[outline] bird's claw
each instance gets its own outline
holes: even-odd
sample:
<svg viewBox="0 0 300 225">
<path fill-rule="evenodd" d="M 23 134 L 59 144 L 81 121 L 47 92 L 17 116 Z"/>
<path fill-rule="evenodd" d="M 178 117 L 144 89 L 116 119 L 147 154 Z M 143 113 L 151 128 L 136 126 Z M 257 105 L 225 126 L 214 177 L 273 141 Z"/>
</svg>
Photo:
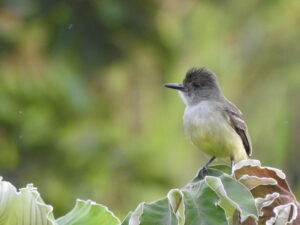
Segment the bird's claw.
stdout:
<svg viewBox="0 0 300 225">
<path fill-rule="evenodd" d="M 204 178 L 207 174 L 208 170 L 208 168 L 209 167 L 205 166 L 201 168 L 198 173 L 197 176 L 198 177 Z"/>
</svg>

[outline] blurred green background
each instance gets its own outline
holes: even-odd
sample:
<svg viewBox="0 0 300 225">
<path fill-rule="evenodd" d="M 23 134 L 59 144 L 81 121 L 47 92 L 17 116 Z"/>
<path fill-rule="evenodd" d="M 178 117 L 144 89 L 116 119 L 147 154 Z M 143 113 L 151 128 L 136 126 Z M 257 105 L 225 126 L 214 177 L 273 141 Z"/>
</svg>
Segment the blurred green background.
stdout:
<svg viewBox="0 0 300 225">
<path fill-rule="evenodd" d="M 60 216 L 71 209 L 76 198 L 91 199 L 106 205 L 121 217 L 142 201 L 152 201 L 165 195 L 170 188 L 180 187 L 190 180 L 207 159 L 185 138 L 182 127 L 183 104 L 176 93 L 163 87 L 164 82 L 180 82 L 188 68 L 195 65 L 204 65 L 216 72 L 225 95 L 242 110 L 250 131 L 254 148 L 253 158 L 258 158 L 266 165 L 281 168 L 286 172 L 293 189 L 300 198 L 300 62 L 300 0 L 252 0 L 248 1 L 232 0 L 190 1 L 168 0 L 163 1 L 139 0 L 74 0 L 70 1 L 36 0 L 2 0 L 0 7 L 0 175 L 20 188 L 31 182 L 38 187 L 45 201 L 55 207 L 55 216 Z"/>
</svg>

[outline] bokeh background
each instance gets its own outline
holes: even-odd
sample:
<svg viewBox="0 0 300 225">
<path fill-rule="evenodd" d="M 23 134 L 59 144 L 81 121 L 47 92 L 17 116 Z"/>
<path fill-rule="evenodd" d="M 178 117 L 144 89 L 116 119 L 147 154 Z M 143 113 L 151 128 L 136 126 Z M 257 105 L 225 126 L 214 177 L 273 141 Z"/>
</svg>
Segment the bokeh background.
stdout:
<svg viewBox="0 0 300 225">
<path fill-rule="evenodd" d="M 185 138 L 182 127 L 183 104 L 176 93 L 163 87 L 164 82 L 177 82 L 182 80 L 187 69 L 195 65 L 204 65 L 216 72 L 225 95 L 240 107 L 248 124 L 254 148 L 253 157 L 262 161 L 264 165 L 282 168 L 287 174 L 292 188 L 300 198 L 300 31 L 300 0 L 243 1 L 237 0 L 215 0 L 191 1 L 167 0 L 163 1 L 143 0 L 74 0 L 70 1 L 36 0 L 2 0 L 0 7 L 0 175 L 18 187 L 22 187 L 31 182 L 38 187 L 45 201 L 55 207 L 55 216 L 60 216 L 71 209 L 76 198 L 91 199 L 109 206 L 120 218 L 142 201 L 152 201 L 164 196 L 170 188 L 180 187 L 190 180 L 207 159 Z"/>
</svg>

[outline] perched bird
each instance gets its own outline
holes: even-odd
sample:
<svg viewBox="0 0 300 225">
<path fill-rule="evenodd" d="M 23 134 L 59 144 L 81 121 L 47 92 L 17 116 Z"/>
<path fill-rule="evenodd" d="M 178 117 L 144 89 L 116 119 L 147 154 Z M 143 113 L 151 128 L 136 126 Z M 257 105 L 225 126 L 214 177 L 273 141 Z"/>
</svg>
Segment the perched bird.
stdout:
<svg viewBox="0 0 300 225">
<path fill-rule="evenodd" d="M 182 84 L 180 83 L 168 83 L 164 85 L 166 87 L 178 90 L 186 106 L 183 117 L 183 123 L 186 135 L 191 139 L 195 146 L 205 153 L 212 157 L 202 169 L 201 172 L 207 170 L 209 164 L 216 158 L 230 158 L 231 162 L 231 170 L 233 165 L 232 164 L 248 158 L 251 154 L 252 148 L 246 124 L 242 118 L 242 114 L 240 110 L 224 96 L 219 87 L 216 76 L 213 72 L 204 67 L 193 67 L 187 72 Z"/>
</svg>

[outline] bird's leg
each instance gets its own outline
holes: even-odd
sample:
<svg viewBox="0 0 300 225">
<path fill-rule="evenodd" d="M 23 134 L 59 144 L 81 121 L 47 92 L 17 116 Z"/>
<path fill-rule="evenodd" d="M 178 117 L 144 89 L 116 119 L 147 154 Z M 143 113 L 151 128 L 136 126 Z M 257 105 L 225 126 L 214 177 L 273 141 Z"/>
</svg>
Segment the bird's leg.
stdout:
<svg viewBox="0 0 300 225">
<path fill-rule="evenodd" d="M 216 158 L 214 155 L 200 170 L 197 175 L 197 177 L 201 176 L 199 177 L 205 177 L 206 173 L 208 169 L 208 167 Z"/>
<path fill-rule="evenodd" d="M 232 175 L 233 172 L 234 160 L 232 156 L 230 159 L 230 174 Z"/>
</svg>

